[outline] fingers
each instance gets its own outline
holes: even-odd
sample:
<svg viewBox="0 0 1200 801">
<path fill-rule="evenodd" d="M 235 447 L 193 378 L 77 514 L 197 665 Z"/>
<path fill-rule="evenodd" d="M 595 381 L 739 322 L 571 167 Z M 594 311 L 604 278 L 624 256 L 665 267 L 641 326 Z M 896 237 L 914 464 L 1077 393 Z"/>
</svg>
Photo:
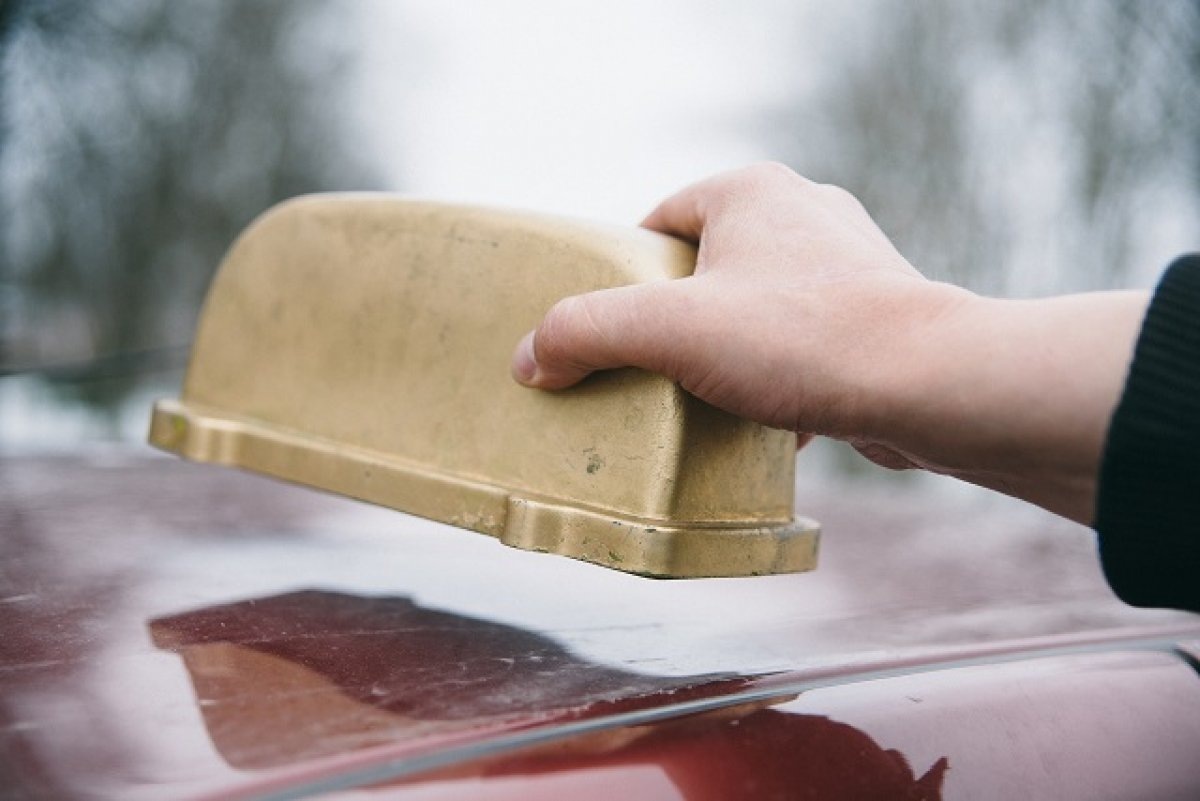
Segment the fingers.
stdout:
<svg viewBox="0 0 1200 801">
<path fill-rule="evenodd" d="M 705 360 L 696 340 L 716 327 L 712 311 L 703 307 L 714 299 L 699 277 L 607 290 L 565 299 L 552 308 L 536 330 L 522 339 L 514 352 L 511 368 L 514 379 L 527 386 L 557 390 L 572 385 L 593 371 L 628 366 L 642 367 L 683 382 L 687 371 Z M 685 189 L 663 202 L 642 222 L 646 228 L 698 243 L 707 226 L 710 234 L 701 249 L 700 262 L 720 261 L 713 241 L 721 240 L 720 253 L 738 249 L 746 237 L 758 241 L 747 229 L 764 218 L 761 205 L 799 187 L 812 184 L 779 164 L 763 164 L 715 176 Z M 711 228 L 718 217 L 730 223 L 719 231 Z M 706 271 L 698 262 L 697 277 Z M 700 319 L 708 319 L 708 326 L 699 326 Z"/>
<path fill-rule="evenodd" d="M 513 377 L 523 385 L 544 389 L 560 389 L 573 385 L 595 370 L 634 366 L 665 373 L 661 355 L 667 350 L 660 345 L 673 338 L 680 327 L 675 281 L 605 290 L 564 299 L 552 307 L 536 330 L 523 337 L 514 352 L 511 368 Z"/>
<path fill-rule="evenodd" d="M 642 227 L 693 242 L 698 242 L 705 227 L 716 214 L 726 209 L 732 199 L 753 200 L 763 193 L 787 183 L 806 184 L 811 183 L 783 165 L 775 163 L 762 163 L 717 175 L 687 187 L 664 201 L 641 222 Z"/>
<path fill-rule="evenodd" d="M 695 243 L 699 240 L 707 219 L 709 207 L 710 190 L 712 179 L 687 188 L 664 200 L 641 223 L 641 227 Z"/>
</svg>

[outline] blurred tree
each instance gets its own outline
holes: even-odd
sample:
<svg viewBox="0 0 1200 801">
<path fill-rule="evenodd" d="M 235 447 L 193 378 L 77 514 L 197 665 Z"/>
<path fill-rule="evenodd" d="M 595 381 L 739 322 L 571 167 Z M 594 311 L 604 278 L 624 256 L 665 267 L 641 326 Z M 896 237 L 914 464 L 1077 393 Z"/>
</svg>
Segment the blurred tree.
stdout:
<svg viewBox="0 0 1200 801">
<path fill-rule="evenodd" d="M 367 168 L 348 141 L 348 118 L 339 87 L 351 58 L 336 9 L 318 0 L 0 0 L 0 290 L 0 357 L 7 363 L 71 361 L 187 343 L 199 303 L 220 255 L 243 226 L 274 201 L 303 192 L 368 186 Z M 119 376 L 110 380 L 64 383 L 61 390 L 99 408 L 114 409 L 137 379 Z"/>
<path fill-rule="evenodd" d="M 1074 2 L 1067 0 L 1016 0 L 1004 3 L 952 0 L 876 0 L 825 20 L 827 27 L 807 39 L 819 47 L 823 72 L 784 114 L 785 141 L 775 138 L 785 160 L 816 179 L 841 184 L 857 194 L 906 255 L 927 274 L 989 292 L 1023 295 L 1120 286 L 1164 265 L 1135 265 L 1136 260 L 1166 258 L 1153 243 L 1167 224 L 1183 225 L 1194 242 L 1200 187 L 1200 2 L 1193 0 Z"/>
</svg>

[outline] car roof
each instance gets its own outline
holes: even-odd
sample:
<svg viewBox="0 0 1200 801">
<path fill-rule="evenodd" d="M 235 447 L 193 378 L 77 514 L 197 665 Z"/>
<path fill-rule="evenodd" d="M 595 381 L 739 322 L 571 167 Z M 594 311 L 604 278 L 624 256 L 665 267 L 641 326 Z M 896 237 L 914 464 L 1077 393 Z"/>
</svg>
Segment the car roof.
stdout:
<svg viewBox="0 0 1200 801">
<path fill-rule="evenodd" d="M 811 574 L 660 582 L 553 556 L 517 551 L 484 536 L 250 475 L 119 448 L 55 456 L 25 456 L 0 462 L 4 585 L 0 623 L 0 693 L 7 735 L 1 758 L 15 785 L 53 797 L 226 796 L 299 795 L 475 766 L 543 744 L 735 708 L 747 720 L 765 704 L 793 704 L 881 681 L 915 681 L 925 692 L 985 669 L 997 687 L 1032 660 L 1069 660 L 1069 673 L 1107 659 L 1134 659 L 1124 675 L 1171 676 L 1146 692 L 1179 694 L 1183 675 L 1200 704 L 1200 680 L 1175 653 L 1177 644 L 1200 640 L 1200 617 L 1180 612 L 1129 609 L 1112 597 L 1098 569 L 1092 532 L 1000 497 L 948 494 L 936 485 L 800 485 L 796 506 L 825 525 L 820 567 Z M 1016 708 L 1024 690 L 988 695 L 993 709 Z M 937 764 L 933 754 L 913 777 L 914 782 Z"/>
</svg>

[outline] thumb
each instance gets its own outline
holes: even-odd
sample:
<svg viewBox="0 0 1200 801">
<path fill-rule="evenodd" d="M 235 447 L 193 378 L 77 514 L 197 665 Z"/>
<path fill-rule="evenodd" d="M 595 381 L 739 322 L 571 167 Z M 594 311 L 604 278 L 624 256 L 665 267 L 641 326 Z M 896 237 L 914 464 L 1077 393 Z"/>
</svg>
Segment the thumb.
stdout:
<svg viewBox="0 0 1200 801">
<path fill-rule="evenodd" d="M 665 346 L 674 340 L 686 341 L 679 330 L 678 286 L 690 280 L 686 278 L 666 282 L 608 289 L 563 299 L 553 306 L 536 329 L 523 337 L 513 355 L 511 368 L 514 379 L 527 386 L 544 389 L 561 389 L 575 384 L 593 371 L 628 366 L 640 367 L 658 372 L 666 372 Z"/>
</svg>

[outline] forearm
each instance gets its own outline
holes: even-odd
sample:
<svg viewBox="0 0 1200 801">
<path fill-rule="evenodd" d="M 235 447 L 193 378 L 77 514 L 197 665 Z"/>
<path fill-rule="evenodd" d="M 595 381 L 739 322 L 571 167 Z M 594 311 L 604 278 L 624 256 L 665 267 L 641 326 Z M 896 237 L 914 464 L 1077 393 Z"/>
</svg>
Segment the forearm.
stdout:
<svg viewBox="0 0 1200 801">
<path fill-rule="evenodd" d="M 1083 523 L 1092 522 L 1099 467 L 1108 425 L 1121 393 L 1149 296 L 1143 292 L 1109 292 L 1035 300 L 995 300 L 971 295 L 961 298 L 907 343 L 908 357 L 894 360 L 897 370 L 890 382 L 891 397 L 882 401 L 879 440 L 927 468 L 1016 496 Z"/>
</svg>

